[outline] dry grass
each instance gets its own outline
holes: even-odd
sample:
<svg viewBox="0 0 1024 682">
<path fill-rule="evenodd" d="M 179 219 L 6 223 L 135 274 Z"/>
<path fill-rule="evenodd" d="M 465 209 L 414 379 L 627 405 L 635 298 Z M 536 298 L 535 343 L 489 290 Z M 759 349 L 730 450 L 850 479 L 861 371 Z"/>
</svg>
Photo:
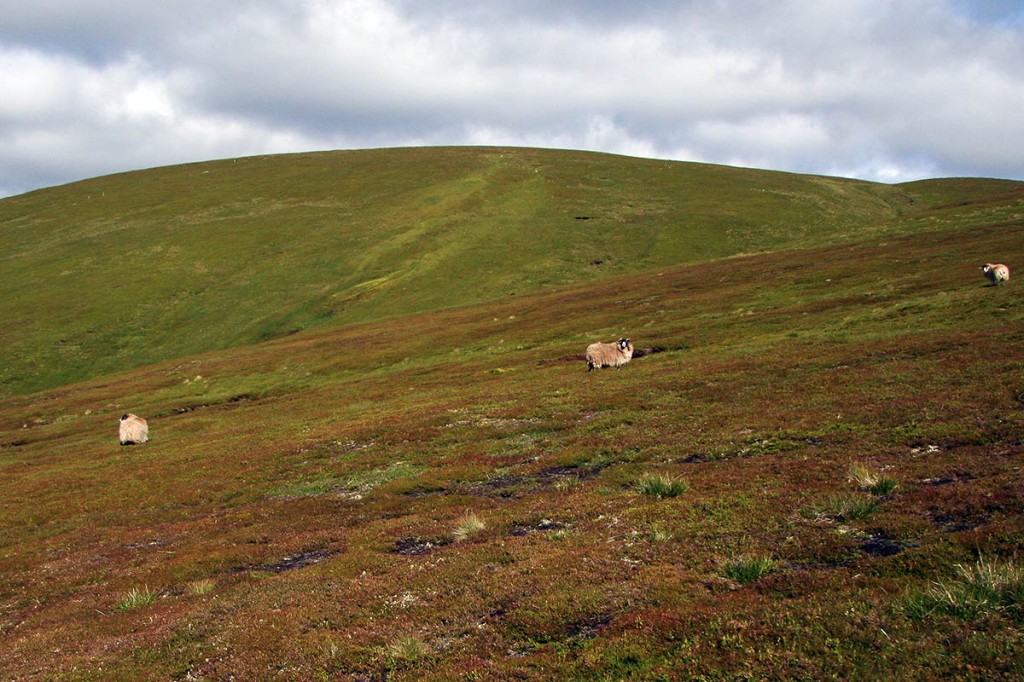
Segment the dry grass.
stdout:
<svg viewBox="0 0 1024 682">
<path fill-rule="evenodd" d="M 132 588 L 120 601 L 117 606 L 118 610 L 124 612 L 133 610 L 153 603 L 158 595 L 158 592 L 152 590 L 147 586 L 140 588 Z"/>
<path fill-rule="evenodd" d="M 205 595 L 211 593 L 216 586 L 216 580 L 209 578 L 192 581 L 188 585 L 188 589 L 191 594 L 199 596 Z"/>
<path fill-rule="evenodd" d="M 722 575 L 726 578 L 742 584 L 758 581 L 776 568 L 779 564 L 778 560 L 771 557 L 751 554 L 742 554 L 723 561 L 721 569 Z"/>
<path fill-rule="evenodd" d="M 480 533 L 486 528 L 486 524 L 473 512 L 466 512 L 458 521 L 453 532 L 453 537 L 454 541 L 459 542 L 464 541 Z"/>
<path fill-rule="evenodd" d="M 403 636 L 387 645 L 386 650 L 389 666 L 412 666 L 423 661 L 431 655 L 432 649 L 420 638 L 416 636 Z"/>
<path fill-rule="evenodd" d="M 907 600 L 908 611 L 914 617 L 919 618 L 934 614 L 949 614 L 965 619 L 976 619 L 987 613 L 998 611 L 1006 612 L 1011 618 L 1024 621 L 1024 570 L 1013 561 L 987 561 L 981 556 L 974 565 L 956 564 L 956 576 L 949 580 L 938 581 L 926 590 L 911 595 Z"/>
<path fill-rule="evenodd" d="M 852 482 L 859 488 L 877 495 L 886 495 L 891 493 L 898 487 L 898 483 L 896 479 L 886 474 L 878 472 L 862 464 L 858 463 L 851 466 L 850 472 L 848 478 Z"/>
<path fill-rule="evenodd" d="M 637 492 L 643 495 L 660 498 L 674 498 L 686 492 L 689 487 L 685 481 L 665 474 L 649 474 L 641 477 L 635 481 L 633 485 Z"/>
</svg>

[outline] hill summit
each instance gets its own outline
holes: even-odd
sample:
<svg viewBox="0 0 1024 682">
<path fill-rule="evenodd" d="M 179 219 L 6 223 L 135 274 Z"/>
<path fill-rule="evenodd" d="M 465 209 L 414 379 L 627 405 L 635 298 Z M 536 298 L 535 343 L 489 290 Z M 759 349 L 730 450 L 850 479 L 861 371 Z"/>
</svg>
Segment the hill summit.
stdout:
<svg viewBox="0 0 1024 682">
<path fill-rule="evenodd" d="M 948 198 L 969 199 L 1017 186 L 996 181 L 963 181 L 917 186 L 887 186 L 857 181 L 580 152 L 502 148 L 411 148 L 255 157 L 168 167 L 98 178 L 0 200 L 0 231 L 6 250 L 0 262 L 0 395 L 38 390 L 178 356 L 243 345 L 311 329 L 496 300 L 533 291 L 754 252 L 839 242 Z"/>
</svg>

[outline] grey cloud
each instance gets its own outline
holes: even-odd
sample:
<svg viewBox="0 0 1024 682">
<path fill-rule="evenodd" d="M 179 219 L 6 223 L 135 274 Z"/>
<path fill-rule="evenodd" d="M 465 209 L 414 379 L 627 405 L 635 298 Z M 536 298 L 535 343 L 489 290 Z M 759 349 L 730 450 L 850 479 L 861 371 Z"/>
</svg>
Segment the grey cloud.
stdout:
<svg viewBox="0 0 1024 682">
<path fill-rule="evenodd" d="M 916 0 L 723 0 L 719 2 L 541 2 L 369 0 L 237 0 L 212 4 L 195 0 L 159 4 L 106 0 L 74 3 L 41 0 L 0 8 L 0 85 L 8 95 L 0 104 L 0 192 L 135 167 L 250 153 L 341 147 L 484 143 L 569 147 L 895 180 L 938 174 L 1023 175 L 1012 151 L 1024 144 L 1020 112 L 1024 99 L 1024 32 L 1011 3 Z"/>
</svg>

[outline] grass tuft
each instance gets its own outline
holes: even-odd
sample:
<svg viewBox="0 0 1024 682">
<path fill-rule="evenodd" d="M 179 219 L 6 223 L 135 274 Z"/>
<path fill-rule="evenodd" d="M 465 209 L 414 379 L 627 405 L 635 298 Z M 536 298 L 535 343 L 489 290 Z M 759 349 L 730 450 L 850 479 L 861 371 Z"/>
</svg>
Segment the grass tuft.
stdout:
<svg viewBox="0 0 1024 682">
<path fill-rule="evenodd" d="M 119 611 L 126 612 L 150 604 L 155 600 L 158 592 L 150 590 L 147 586 L 141 589 L 135 587 L 127 593 L 119 603 L 117 607 Z"/>
<path fill-rule="evenodd" d="M 859 488 L 877 495 L 885 495 L 890 493 L 898 487 L 896 479 L 888 475 L 877 472 L 862 464 L 857 463 L 852 466 L 848 476 L 848 480 L 854 483 Z"/>
<path fill-rule="evenodd" d="M 453 533 L 453 537 L 454 541 L 459 542 L 463 541 L 481 532 L 486 528 L 486 524 L 473 512 L 468 512 L 460 518 Z"/>
<path fill-rule="evenodd" d="M 188 584 L 188 589 L 191 594 L 199 596 L 208 594 L 213 591 L 216 584 L 215 580 L 211 578 L 206 578 L 193 581 Z"/>
<path fill-rule="evenodd" d="M 950 582 L 935 582 L 928 590 L 911 594 L 906 601 L 907 613 L 914 618 L 922 618 L 934 613 L 951 615 L 969 620 L 994 611 L 1001 611 L 1018 620 L 1024 620 L 1024 569 L 1011 561 L 993 563 L 985 561 L 982 556 L 974 566 L 956 565 L 957 573 Z"/>
<path fill-rule="evenodd" d="M 726 560 L 722 566 L 722 575 L 726 578 L 744 585 L 761 579 L 777 567 L 779 562 L 770 556 L 763 556 L 748 554 L 744 554 Z"/>
<path fill-rule="evenodd" d="M 807 513 L 808 517 L 841 522 L 863 520 L 875 512 L 879 504 L 878 500 L 858 495 L 851 495 L 839 494 L 831 497 L 809 509 Z"/>
<path fill-rule="evenodd" d="M 677 497 L 688 490 L 688 484 L 683 480 L 670 477 L 664 474 L 650 474 L 642 477 L 634 482 L 634 488 L 641 494 L 664 499 L 667 498 Z"/>
<path fill-rule="evenodd" d="M 389 661 L 393 666 L 416 663 L 429 656 L 431 652 L 431 648 L 419 637 L 410 635 L 398 639 L 388 645 L 386 651 Z"/>
</svg>

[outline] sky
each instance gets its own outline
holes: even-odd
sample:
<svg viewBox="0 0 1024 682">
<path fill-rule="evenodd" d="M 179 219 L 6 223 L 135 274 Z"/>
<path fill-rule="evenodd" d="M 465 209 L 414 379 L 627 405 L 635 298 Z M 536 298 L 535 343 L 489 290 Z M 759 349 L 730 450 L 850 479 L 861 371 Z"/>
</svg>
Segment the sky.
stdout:
<svg viewBox="0 0 1024 682">
<path fill-rule="evenodd" d="M 0 197 L 110 173 L 203 160 L 287 152 L 427 145 L 506 145 L 577 149 L 896 182 L 932 177 L 977 176 L 1024 179 L 1024 3 L 1019 0 L 303 0 L 33 0 L 0 4 Z"/>
</svg>

